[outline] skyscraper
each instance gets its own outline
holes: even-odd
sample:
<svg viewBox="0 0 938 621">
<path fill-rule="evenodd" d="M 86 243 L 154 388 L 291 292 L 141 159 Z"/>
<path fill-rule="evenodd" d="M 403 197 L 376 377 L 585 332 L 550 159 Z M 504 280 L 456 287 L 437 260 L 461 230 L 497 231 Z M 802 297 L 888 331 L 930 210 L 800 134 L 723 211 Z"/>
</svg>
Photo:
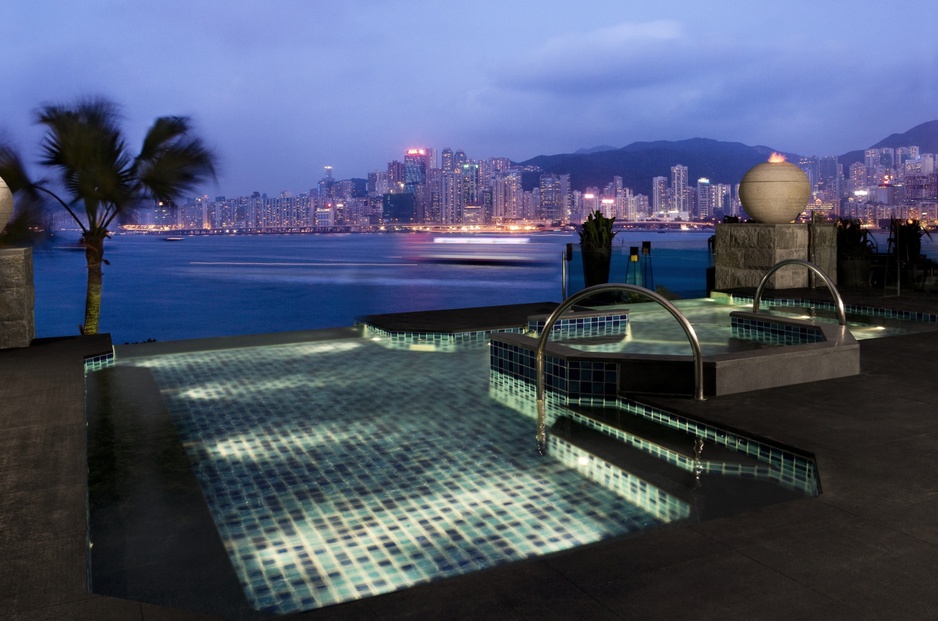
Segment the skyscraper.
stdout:
<svg viewBox="0 0 938 621">
<path fill-rule="evenodd" d="M 819 162 L 817 157 L 803 157 L 799 160 L 798 165 L 808 178 L 812 193 L 816 191 L 818 182 L 820 178 L 819 173 Z"/>
<path fill-rule="evenodd" d="M 701 219 L 706 219 L 712 217 L 713 213 L 713 199 L 711 183 L 708 178 L 699 178 L 697 182 L 696 191 L 696 195 L 697 211 L 696 216 Z"/>
<path fill-rule="evenodd" d="M 683 212 L 688 212 L 688 198 L 687 194 L 688 182 L 688 167 L 681 165 L 676 165 L 671 168 L 672 211 Z"/>
<path fill-rule="evenodd" d="M 668 207 L 668 203 L 667 199 L 668 193 L 668 181 L 667 177 L 661 176 L 655 176 L 652 181 L 652 209 L 654 212 L 667 211 Z"/>
<path fill-rule="evenodd" d="M 545 174 L 540 176 L 539 187 L 540 217 L 546 220 L 555 221 L 560 221 L 563 216 L 564 198 L 560 175 L 552 174 Z"/>
<path fill-rule="evenodd" d="M 422 148 L 411 148 L 406 151 L 404 161 L 404 192 L 414 195 L 414 206 L 415 210 L 414 221 L 421 222 L 425 220 L 428 206 L 427 175 L 429 168 L 429 150 Z"/>
<path fill-rule="evenodd" d="M 413 148 L 406 151 L 404 161 L 404 177 L 405 191 L 415 194 L 415 187 L 426 184 L 427 172 L 430 168 L 428 160 L 427 150 L 422 148 Z"/>
<path fill-rule="evenodd" d="M 318 191 L 320 197 L 332 196 L 332 188 L 334 183 L 333 172 L 333 167 L 328 165 L 324 167 L 323 176 L 318 185 Z"/>
<path fill-rule="evenodd" d="M 520 218 L 523 204 L 523 193 L 521 173 L 517 171 L 509 171 L 505 174 L 496 177 L 493 190 L 493 217 L 503 219 L 515 219 Z"/>
<path fill-rule="evenodd" d="M 481 201 L 482 189 L 479 164 L 468 162 L 461 165 L 461 176 L 462 194 L 461 207 L 468 205 L 479 205 Z"/>
<path fill-rule="evenodd" d="M 844 184 L 843 167 L 838 161 L 837 156 L 826 156 L 819 159 L 817 191 L 819 198 L 824 201 L 829 202 L 836 202 L 844 195 Z"/>
<path fill-rule="evenodd" d="M 449 172 L 453 172 L 454 168 L 454 163 L 453 152 L 448 146 L 442 150 L 441 155 L 441 170 Z"/>
</svg>

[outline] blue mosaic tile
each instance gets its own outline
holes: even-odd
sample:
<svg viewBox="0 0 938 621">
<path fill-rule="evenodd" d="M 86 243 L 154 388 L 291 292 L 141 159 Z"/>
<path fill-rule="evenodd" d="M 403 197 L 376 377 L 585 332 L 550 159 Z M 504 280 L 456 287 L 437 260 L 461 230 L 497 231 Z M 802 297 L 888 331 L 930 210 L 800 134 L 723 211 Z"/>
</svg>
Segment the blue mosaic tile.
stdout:
<svg viewBox="0 0 938 621">
<path fill-rule="evenodd" d="M 845 304 L 845 312 L 849 314 L 926 323 L 938 323 L 938 313 L 905 311 L 849 304 Z M 832 311 L 837 311 L 833 302 L 789 298 L 787 299 L 763 299 L 760 303 L 760 307 L 770 308 L 775 307 L 783 308 L 788 307 L 807 307 Z M 733 304 L 747 304 L 751 307 L 754 301 L 751 296 L 733 296 Z"/>
<path fill-rule="evenodd" d="M 449 333 L 390 331 L 379 328 L 369 324 L 363 324 L 363 336 L 389 349 L 405 351 L 430 351 L 453 352 L 471 348 L 481 348 L 487 345 L 491 334 L 500 333 L 522 333 L 522 328 L 508 328 L 495 330 Z"/>
<path fill-rule="evenodd" d="M 115 354 L 112 346 L 111 351 L 84 357 L 84 370 L 86 373 L 95 371 L 114 366 L 115 362 Z"/>
<path fill-rule="evenodd" d="M 393 351 L 367 340 L 351 340 L 128 359 L 123 363 L 150 368 L 197 474 L 212 515 L 250 603 L 261 611 L 283 614 L 361 598 L 632 532 L 661 523 L 662 519 L 616 492 L 630 487 L 601 486 L 554 458 L 536 454 L 533 422 L 490 396 L 487 352 L 473 349 L 456 353 Z"/>
<path fill-rule="evenodd" d="M 703 464 L 703 471 L 757 477 L 770 480 L 806 495 L 817 495 L 819 488 L 816 468 L 812 460 L 795 453 L 688 419 L 621 397 L 590 396 L 577 398 L 551 391 L 545 394 L 547 424 L 548 428 L 560 417 L 564 416 L 691 472 L 701 466 L 685 456 L 661 447 L 654 443 L 571 410 L 566 406 L 581 405 L 619 409 L 724 447 L 753 457 L 765 465 Z M 532 384 L 491 370 L 490 392 L 499 401 L 532 418 L 536 417 L 535 389 Z"/>
<path fill-rule="evenodd" d="M 804 324 L 800 325 L 778 322 L 769 317 L 763 319 L 747 318 L 732 316 L 731 323 L 734 336 L 744 339 L 785 346 L 798 345 L 808 343 L 823 342 L 825 339 L 822 331 L 818 326 Z"/>
<path fill-rule="evenodd" d="M 580 313 L 573 316 L 563 315 L 555 321 L 551 331 L 550 340 L 556 340 L 574 337 L 578 338 L 583 337 L 609 336 L 623 334 L 628 327 L 628 311 L 624 310 L 620 312 L 612 312 L 605 314 L 584 314 Z M 547 321 L 546 317 L 528 319 L 528 332 L 534 335 L 540 335 Z"/>
<path fill-rule="evenodd" d="M 313 609 L 635 531 L 680 516 L 683 509 L 647 486 L 551 436 L 549 460 L 536 456 L 532 419 L 536 417 L 533 349 L 494 339 L 485 353 L 491 333 L 392 333 L 365 325 L 366 339 L 165 356 L 126 362 L 151 367 L 199 477 L 215 521 L 250 601 L 260 610 L 282 613 Z M 549 426 L 573 404 L 615 407 L 757 458 L 761 465 L 718 465 L 728 474 L 769 478 L 808 494 L 818 493 L 814 462 L 797 454 L 617 397 L 615 363 L 547 356 L 545 407 Z M 628 333 L 631 316 L 621 315 L 556 325 L 560 339 Z M 580 422 L 687 470 L 700 465 L 644 440 L 580 417 Z M 744 329 L 767 333 L 777 340 L 813 338 L 809 330 L 773 330 L 750 322 Z M 116 363 L 112 351 L 85 363 L 89 372 Z M 936 322 L 938 315 L 894 313 L 886 316 Z"/>
</svg>

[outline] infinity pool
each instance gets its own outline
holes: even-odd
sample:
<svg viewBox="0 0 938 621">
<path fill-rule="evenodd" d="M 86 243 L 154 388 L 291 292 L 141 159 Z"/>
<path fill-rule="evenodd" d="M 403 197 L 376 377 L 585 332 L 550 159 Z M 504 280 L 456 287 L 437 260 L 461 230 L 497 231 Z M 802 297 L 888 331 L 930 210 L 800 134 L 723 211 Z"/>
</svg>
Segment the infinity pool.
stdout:
<svg viewBox="0 0 938 621">
<path fill-rule="evenodd" d="M 322 607 L 645 530 L 674 520 L 697 519 L 692 509 L 702 477 L 727 475 L 750 483 L 772 465 L 753 463 L 705 466 L 670 449 L 660 449 L 663 460 L 682 463 L 675 495 L 572 447 L 554 450 L 557 456 L 540 457 L 534 447 L 534 422 L 491 388 L 487 347 L 447 353 L 394 351 L 368 339 L 352 338 L 271 346 L 118 359 L 116 367 L 94 372 L 105 374 L 127 368 L 150 372 L 187 454 L 224 547 L 251 608 L 277 615 Z M 703 446 L 704 439 L 726 441 L 725 435 L 684 424 L 687 446 Z M 775 475 L 768 503 L 803 497 L 804 490 L 779 485 Z M 814 466 L 801 459 L 801 486 Z"/>
<path fill-rule="evenodd" d="M 439 354 L 392 352 L 364 339 L 174 355 L 126 362 L 151 369 L 201 484 L 210 509 L 250 603 L 259 610 L 280 613 L 316 608 L 641 530 L 663 521 L 556 461 L 539 457 L 534 449 L 532 421 L 489 398 L 486 351 Z"/>
</svg>

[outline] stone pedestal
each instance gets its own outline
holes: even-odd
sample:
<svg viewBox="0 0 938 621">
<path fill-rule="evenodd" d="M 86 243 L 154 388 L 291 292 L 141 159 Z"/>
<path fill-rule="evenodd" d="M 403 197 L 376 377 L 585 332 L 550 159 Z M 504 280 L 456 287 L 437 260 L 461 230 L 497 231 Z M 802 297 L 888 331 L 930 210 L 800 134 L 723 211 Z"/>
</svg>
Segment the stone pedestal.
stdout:
<svg viewBox="0 0 938 621">
<path fill-rule="evenodd" d="M 809 224 L 809 239 L 808 260 L 816 265 L 830 277 L 833 282 L 837 285 L 837 234 L 836 225 L 832 223 Z M 824 286 L 820 279 L 811 274 L 811 286 L 819 287 Z"/>
<path fill-rule="evenodd" d="M 714 251 L 715 289 L 756 288 L 765 274 L 778 262 L 788 259 L 801 259 L 813 262 L 836 283 L 836 230 L 833 224 L 780 224 L 730 223 L 717 225 Z M 810 270 L 802 267 L 787 266 L 774 273 L 767 284 L 768 289 L 784 289 L 823 286 L 821 279 L 809 274 Z"/>
<path fill-rule="evenodd" d="M 27 248 L 0 249 L 0 349 L 29 346 L 35 335 L 33 267 L 32 250 Z"/>
</svg>

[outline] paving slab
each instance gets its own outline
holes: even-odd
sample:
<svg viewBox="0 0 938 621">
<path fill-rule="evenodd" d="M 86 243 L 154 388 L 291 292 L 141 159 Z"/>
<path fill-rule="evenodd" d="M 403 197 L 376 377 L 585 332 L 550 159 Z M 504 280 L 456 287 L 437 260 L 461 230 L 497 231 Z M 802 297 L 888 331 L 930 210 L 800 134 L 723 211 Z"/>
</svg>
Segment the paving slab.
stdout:
<svg viewBox="0 0 938 621">
<path fill-rule="evenodd" d="M 938 503 L 938 391 L 935 378 L 938 333 L 925 333 L 862 342 L 860 376 L 707 400 L 662 399 L 675 410 L 791 444 L 817 455 L 823 490 L 822 496 L 767 507 L 753 512 L 678 528 L 664 528 L 640 537 L 613 540 L 551 556 L 290 617 L 297 619 L 748 619 L 881 619 L 933 617 L 938 605 L 938 532 L 934 518 Z M 111 349 L 107 336 L 36 340 L 30 348 L 0 351 L 0 510 L 0 597 L 0 619 L 143 619 L 147 621 L 207 620 L 220 617 L 89 593 L 87 588 L 84 487 L 83 356 Z M 935 294 L 891 298 L 867 294 L 875 305 L 934 313 L 938 307 Z M 458 327 L 457 312 L 437 323 Z M 844 292 L 848 303 L 866 299 Z"/>
</svg>

